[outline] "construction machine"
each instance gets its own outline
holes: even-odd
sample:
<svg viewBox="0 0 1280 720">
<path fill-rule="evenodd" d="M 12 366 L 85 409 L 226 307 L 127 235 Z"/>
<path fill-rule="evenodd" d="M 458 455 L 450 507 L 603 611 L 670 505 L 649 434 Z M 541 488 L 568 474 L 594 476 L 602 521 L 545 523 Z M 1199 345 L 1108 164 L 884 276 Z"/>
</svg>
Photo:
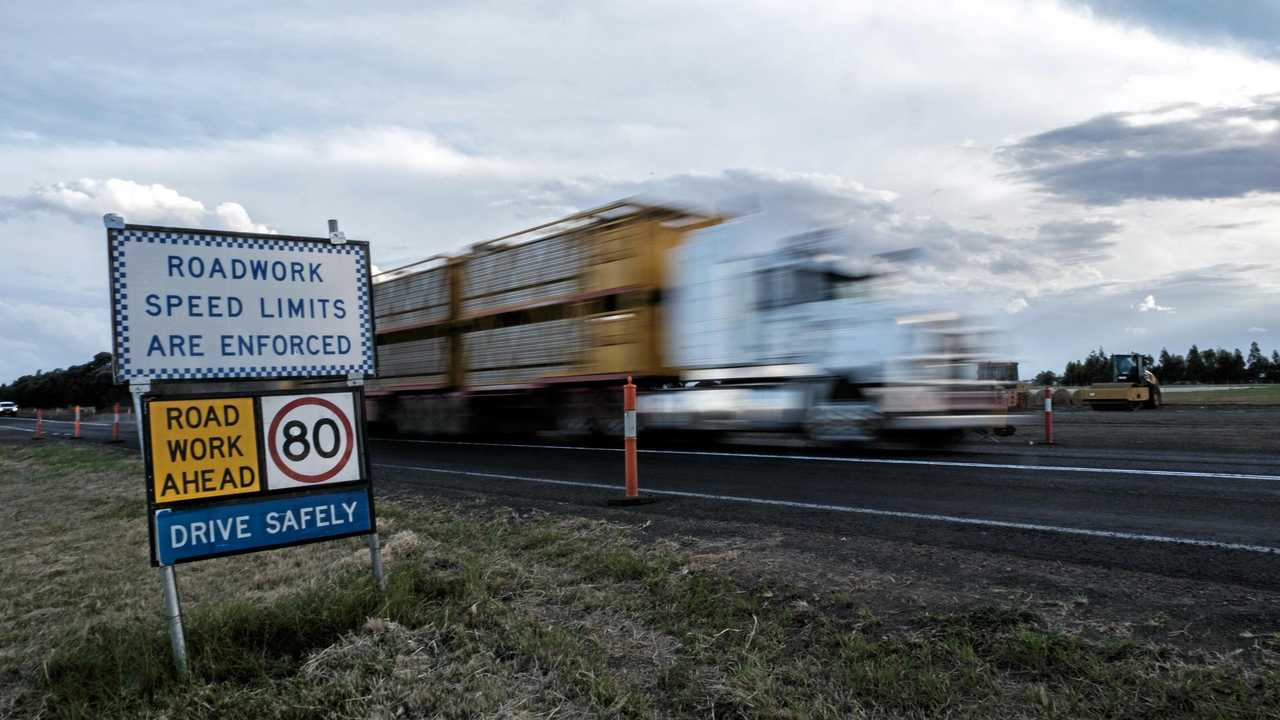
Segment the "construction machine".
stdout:
<svg viewBox="0 0 1280 720">
<path fill-rule="evenodd" d="M 993 381 L 999 383 L 1005 393 L 1008 409 L 1012 411 L 1017 410 L 1026 410 L 1030 403 L 1030 389 L 1027 384 L 1019 381 L 1019 364 L 1015 361 L 985 361 L 977 363 L 977 379 Z"/>
<path fill-rule="evenodd" d="M 1150 369 L 1153 362 L 1151 356 L 1137 353 L 1111 355 L 1109 360 L 1107 381 L 1092 384 L 1084 389 L 1081 395 L 1082 402 L 1095 410 L 1118 409 L 1136 410 L 1141 407 L 1157 409 L 1163 404 L 1158 380 Z"/>
</svg>

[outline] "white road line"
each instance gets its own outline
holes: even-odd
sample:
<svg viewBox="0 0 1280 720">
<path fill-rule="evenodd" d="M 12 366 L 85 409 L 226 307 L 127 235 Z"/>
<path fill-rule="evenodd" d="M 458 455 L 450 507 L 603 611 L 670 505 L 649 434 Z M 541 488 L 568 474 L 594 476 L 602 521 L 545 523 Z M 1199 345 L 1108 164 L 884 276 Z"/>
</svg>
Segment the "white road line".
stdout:
<svg viewBox="0 0 1280 720">
<path fill-rule="evenodd" d="M 0 425 L 0 429 L 5 429 L 24 432 L 33 433 L 35 432 L 34 428 L 27 428 L 19 426 L 9 425 Z"/>
<path fill-rule="evenodd" d="M 640 449 L 640 453 L 654 454 L 708 456 L 715 457 L 844 463 L 922 466 L 1046 471 L 1080 473 L 1246 480 L 1280 481 L 1280 475 L 1118 468 L 1103 468 L 1097 467 L 921 460 L 882 458 L 860 458 L 802 455 L 649 449 Z M 390 438 L 373 438 L 379 441 L 409 443 L 482 446 L 605 452 L 622 452 L 623 448 L 603 448 L 556 445 L 487 443 L 475 442 L 422 440 Z"/>
<path fill-rule="evenodd" d="M 1276 547 L 1168 536 L 1007 521 L 936 514 L 886 510 L 860 507 L 714 494 L 686 491 L 645 489 L 644 494 L 681 497 L 825 511 L 985 527 L 992 527 L 1124 540 L 1182 545 L 1267 554 L 1280 554 L 1280 547 Z M 567 486 L 618 491 L 623 489 L 621 485 L 571 481 L 430 467 L 375 463 L 374 467 L 517 481 L 560 486 Z"/>
</svg>

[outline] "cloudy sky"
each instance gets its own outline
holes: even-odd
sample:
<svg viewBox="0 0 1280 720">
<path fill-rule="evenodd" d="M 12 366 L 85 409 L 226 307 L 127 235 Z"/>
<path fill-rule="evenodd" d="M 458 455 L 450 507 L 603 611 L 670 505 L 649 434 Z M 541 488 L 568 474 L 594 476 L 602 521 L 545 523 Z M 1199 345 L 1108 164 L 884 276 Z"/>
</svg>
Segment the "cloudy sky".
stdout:
<svg viewBox="0 0 1280 720">
<path fill-rule="evenodd" d="M 1025 372 L 1060 366 L 1091 348 L 1184 351 L 1189 344 L 1280 347 L 1280 3 L 1131 0 L 940 2 L 489 2 L 383 3 L 356 13 L 357 4 L 226 2 L 194 10 L 177 3 L 18 2 L 0 8 L 0 357 L 0 380 L 75 363 L 110 345 L 102 213 L 116 211 L 132 222 L 323 235 L 327 217 L 339 217 L 348 235 L 372 241 L 375 263 L 387 267 L 636 193 L 717 211 L 754 204 L 781 229 L 841 227 L 861 250 L 922 248 L 908 273 L 912 286 L 955 299 L 1006 327 Z"/>
</svg>

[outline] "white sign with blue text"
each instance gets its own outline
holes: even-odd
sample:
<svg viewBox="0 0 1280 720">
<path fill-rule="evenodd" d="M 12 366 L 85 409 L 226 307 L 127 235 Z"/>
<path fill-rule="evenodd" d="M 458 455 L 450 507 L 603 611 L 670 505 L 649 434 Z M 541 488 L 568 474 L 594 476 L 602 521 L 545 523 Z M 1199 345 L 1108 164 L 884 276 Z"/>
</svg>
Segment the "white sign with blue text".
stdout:
<svg viewBox="0 0 1280 720">
<path fill-rule="evenodd" d="M 366 375 L 374 374 L 369 248 L 366 242 L 333 243 L 326 239 L 125 225 L 108 231 L 117 382 L 161 380 L 248 379 Z"/>
</svg>

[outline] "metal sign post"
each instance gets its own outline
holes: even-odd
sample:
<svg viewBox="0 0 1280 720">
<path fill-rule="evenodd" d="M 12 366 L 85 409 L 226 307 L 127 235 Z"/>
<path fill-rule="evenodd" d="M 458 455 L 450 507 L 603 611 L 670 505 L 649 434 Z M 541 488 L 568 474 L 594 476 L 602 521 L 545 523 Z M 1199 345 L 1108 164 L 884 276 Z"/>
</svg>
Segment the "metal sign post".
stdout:
<svg viewBox="0 0 1280 720">
<path fill-rule="evenodd" d="M 367 535 L 367 540 L 371 558 L 371 563 L 372 571 L 376 585 L 379 591 L 385 591 L 385 582 L 380 551 L 380 543 L 378 534 L 376 531 Z"/>
<path fill-rule="evenodd" d="M 188 674 L 188 664 L 179 593 L 177 587 L 175 568 L 171 564 L 159 567 L 162 584 L 167 621 L 176 672 L 183 677 Z M 129 386 L 132 399 L 140 452 L 145 452 L 146 445 L 142 409 L 142 396 L 150 392 L 151 386 L 149 382 L 131 382 Z"/>
<path fill-rule="evenodd" d="M 380 551 L 380 541 L 375 523 L 371 533 L 366 537 L 370 553 L 372 573 L 377 587 L 380 592 L 385 591 L 385 582 Z M 365 381 L 362 373 L 354 372 L 348 374 L 347 385 L 353 387 L 363 387 Z M 330 232 L 339 234 L 336 220 L 330 220 Z"/>
</svg>

